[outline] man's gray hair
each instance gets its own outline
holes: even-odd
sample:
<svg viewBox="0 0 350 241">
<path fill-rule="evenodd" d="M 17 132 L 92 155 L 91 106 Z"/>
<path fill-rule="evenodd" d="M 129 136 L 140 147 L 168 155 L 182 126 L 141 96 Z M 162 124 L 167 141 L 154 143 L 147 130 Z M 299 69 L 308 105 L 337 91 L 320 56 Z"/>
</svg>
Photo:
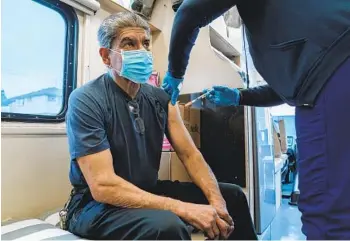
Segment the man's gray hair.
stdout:
<svg viewBox="0 0 350 241">
<path fill-rule="evenodd" d="M 107 48 L 111 49 L 113 42 L 119 35 L 121 29 L 129 27 L 137 27 L 142 28 L 146 30 L 147 34 L 150 34 L 150 29 L 149 25 L 146 21 L 136 14 L 131 12 L 120 12 L 111 15 L 104 19 L 98 30 L 98 40 L 101 48 Z"/>
</svg>

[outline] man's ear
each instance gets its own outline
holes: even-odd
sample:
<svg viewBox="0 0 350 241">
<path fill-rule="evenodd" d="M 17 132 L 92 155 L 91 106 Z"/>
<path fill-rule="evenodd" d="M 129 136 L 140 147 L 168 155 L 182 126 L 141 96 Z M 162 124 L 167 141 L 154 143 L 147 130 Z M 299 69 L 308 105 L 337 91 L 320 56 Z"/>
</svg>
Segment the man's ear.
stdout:
<svg viewBox="0 0 350 241">
<path fill-rule="evenodd" d="M 111 62 L 110 64 L 110 55 L 109 57 L 110 51 L 106 48 L 100 48 L 99 51 L 99 53 L 101 57 L 103 62 L 106 66 L 110 66 Z"/>
</svg>

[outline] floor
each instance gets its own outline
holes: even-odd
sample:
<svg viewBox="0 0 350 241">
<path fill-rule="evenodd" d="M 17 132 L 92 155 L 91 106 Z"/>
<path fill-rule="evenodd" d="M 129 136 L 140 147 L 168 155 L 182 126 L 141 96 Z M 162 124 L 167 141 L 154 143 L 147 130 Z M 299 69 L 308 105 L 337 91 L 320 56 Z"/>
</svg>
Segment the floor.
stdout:
<svg viewBox="0 0 350 241">
<path fill-rule="evenodd" d="M 301 219 L 300 221 L 301 214 L 296 206 L 292 206 L 288 204 L 289 199 L 284 198 L 281 205 L 271 226 L 271 240 L 306 240 L 305 236 L 301 233 Z"/>
</svg>

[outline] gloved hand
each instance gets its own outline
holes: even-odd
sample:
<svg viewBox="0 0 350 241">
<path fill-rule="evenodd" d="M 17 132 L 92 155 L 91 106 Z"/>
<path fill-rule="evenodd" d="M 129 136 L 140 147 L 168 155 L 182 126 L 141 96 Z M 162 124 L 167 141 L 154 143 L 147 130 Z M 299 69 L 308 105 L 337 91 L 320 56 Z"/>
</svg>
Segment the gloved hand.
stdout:
<svg viewBox="0 0 350 241">
<path fill-rule="evenodd" d="M 182 87 L 183 78 L 180 79 L 172 77 L 170 73 L 168 71 L 165 76 L 163 82 L 162 87 L 170 96 L 171 94 L 171 101 L 172 105 L 175 105 L 177 101 L 180 91 Z"/>
<path fill-rule="evenodd" d="M 227 87 L 221 86 L 214 86 L 211 90 L 206 89 L 202 92 L 204 93 L 208 93 L 206 97 L 207 99 L 217 105 L 222 106 L 238 106 L 240 102 L 240 92 L 237 88 L 233 88 L 233 89 Z"/>
</svg>

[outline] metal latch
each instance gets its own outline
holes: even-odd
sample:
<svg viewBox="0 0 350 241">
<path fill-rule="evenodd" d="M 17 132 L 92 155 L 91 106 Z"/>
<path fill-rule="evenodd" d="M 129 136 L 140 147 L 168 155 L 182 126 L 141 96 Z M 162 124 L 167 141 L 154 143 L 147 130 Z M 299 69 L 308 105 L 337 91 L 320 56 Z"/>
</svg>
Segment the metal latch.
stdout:
<svg viewBox="0 0 350 241">
<path fill-rule="evenodd" d="M 75 192 L 74 188 L 71 192 L 71 193 L 69 197 L 62 210 L 61 209 L 59 213 L 60 221 L 60 228 L 64 230 L 67 230 L 68 228 L 67 223 L 68 207 L 72 199 L 72 197 L 75 193 Z"/>
<path fill-rule="evenodd" d="M 67 213 L 68 213 L 66 209 L 62 209 L 59 213 L 60 221 L 60 228 L 64 230 L 67 230 L 68 229 L 67 224 Z"/>
</svg>

